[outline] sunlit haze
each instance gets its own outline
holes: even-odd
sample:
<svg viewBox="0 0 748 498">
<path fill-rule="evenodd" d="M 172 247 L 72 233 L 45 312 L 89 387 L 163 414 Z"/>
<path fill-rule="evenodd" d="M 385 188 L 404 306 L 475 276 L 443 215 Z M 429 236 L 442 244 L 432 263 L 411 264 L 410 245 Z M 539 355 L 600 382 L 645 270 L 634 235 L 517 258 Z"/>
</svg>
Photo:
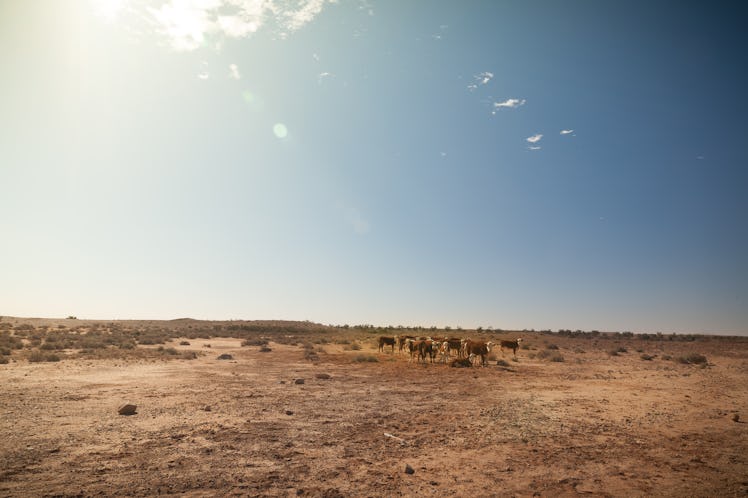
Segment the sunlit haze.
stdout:
<svg viewBox="0 0 748 498">
<path fill-rule="evenodd" d="M 745 13 L 740 3 L 540 1 L 408 2 L 297 0 L 9 0 L 0 2 L 0 169 L 2 236 L 0 246 L 0 315 L 124 319 L 280 319 L 355 324 L 748 334 L 748 116 Z"/>
</svg>

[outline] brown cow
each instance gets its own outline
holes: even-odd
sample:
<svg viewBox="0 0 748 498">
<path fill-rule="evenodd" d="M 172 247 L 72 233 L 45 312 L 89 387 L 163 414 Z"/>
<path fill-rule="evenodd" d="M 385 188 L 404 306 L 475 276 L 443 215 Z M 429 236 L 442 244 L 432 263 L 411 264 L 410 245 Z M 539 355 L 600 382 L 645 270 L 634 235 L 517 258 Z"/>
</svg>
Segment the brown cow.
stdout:
<svg viewBox="0 0 748 498">
<path fill-rule="evenodd" d="M 514 356 L 516 356 L 516 352 L 519 347 L 520 343 L 522 342 L 522 338 L 518 338 L 514 341 L 503 340 L 500 342 L 500 346 L 503 356 L 503 352 L 505 348 L 510 349 L 514 350 L 513 351 Z"/>
<path fill-rule="evenodd" d="M 393 354 L 395 345 L 396 342 L 395 337 L 384 336 L 380 336 L 378 340 L 379 347 L 379 351 L 383 353 L 383 347 L 386 345 L 390 345 L 392 349 Z"/>
<path fill-rule="evenodd" d="M 463 351 L 465 356 L 472 359 L 474 357 L 480 356 L 481 360 L 481 365 L 486 367 L 486 357 L 491 350 L 493 346 L 492 342 L 487 342 L 478 341 L 466 340 L 463 347 Z"/>
<path fill-rule="evenodd" d="M 408 340 L 415 340 L 415 336 L 406 335 L 402 335 L 397 337 L 399 352 L 402 352 Z"/>
</svg>

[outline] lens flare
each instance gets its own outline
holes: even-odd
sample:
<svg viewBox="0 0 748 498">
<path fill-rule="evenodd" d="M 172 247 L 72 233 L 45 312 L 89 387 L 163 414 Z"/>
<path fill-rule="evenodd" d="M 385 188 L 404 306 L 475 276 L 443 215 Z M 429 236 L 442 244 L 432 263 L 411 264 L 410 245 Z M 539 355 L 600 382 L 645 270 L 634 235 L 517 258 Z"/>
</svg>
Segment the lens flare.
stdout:
<svg viewBox="0 0 748 498">
<path fill-rule="evenodd" d="M 282 123 L 276 123 L 273 127 L 273 132 L 277 138 L 282 139 L 287 137 L 288 133 L 287 127 Z"/>
</svg>

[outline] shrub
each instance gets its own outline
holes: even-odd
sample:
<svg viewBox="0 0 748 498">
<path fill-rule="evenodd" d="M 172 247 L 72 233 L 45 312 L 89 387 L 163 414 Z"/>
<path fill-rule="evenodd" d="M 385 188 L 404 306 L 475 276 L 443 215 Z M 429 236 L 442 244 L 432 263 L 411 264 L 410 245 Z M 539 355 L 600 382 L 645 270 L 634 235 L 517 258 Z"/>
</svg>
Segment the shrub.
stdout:
<svg viewBox="0 0 748 498">
<path fill-rule="evenodd" d="M 672 357 L 673 356 L 665 354 L 667 355 L 662 355 L 662 359 L 668 361 L 672 360 Z"/>
<path fill-rule="evenodd" d="M 241 342 L 241 346 L 264 346 L 268 344 L 270 342 L 266 339 L 260 338 L 255 338 L 253 339 L 246 339 Z"/>
<path fill-rule="evenodd" d="M 28 362 L 55 362 L 60 361 L 61 358 L 57 355 L 53 353 L 44 353 L 40 351 L 33 351 L 28 357 Z"/>
<path fill-rule="evenodd" d="M 640 358 L 643 360 L 647 361 L 651 361 L 653 358 L 654 357 L 648 354 L 641 354 Z"/>
<path fill-rule="evenodd" d="M 608 353 L 611 356 L 619 356 L 619 353 L 617 349 L 615 349 L 608 351 Z"/>
<path fill-rule="evenodd" d="M 560 348 L 555 344 L 549 344 L 548 346 L 547 344 L 547 349 L 550 350 L 557 350 Z"/>
<path fill-rule="evenodd" d="M 564 362 L 565 360 L 563 356 L 559 354 L 554 354 L 550 359 L 551 362 Z"/>
<path fill-rule="evenodd" d="M 190 342 L 185 340 L 184 341 L 180 341 L 179 345 L 184 346 L 189 346 L 190 344 Z"/>
<path fill-rule="evenodd" d="M 270 347 L 266 346 L 261 346 L 263 347 L 260 347 L 259 351 L 264 353 L 269 352 L 273 351 L 272 350 Z"/>
<path fill-rule="evenodd" d="M 358 354 L 354 359 L 355 362 L 378 362 L 378 359 L 374 356 L 370 355 Z"/>
<path fill-rule="evenodd" d="M 9 363 L 9 359 L 5 356 L 0 356 L 0 364 L 7 364 Z"/>
<path fill-rule="evenodd" d="M 357 351 L 361 350 L 361 348 L 360 344 L 353 342 L 355 343 L 347 344 L 345 345 L 343 349 L 346 350 L 353 351 Z"/>
<path fill-rule="evenodd" d="M 696 353 L 692 353 L 687 356 L 678 358 L 678 362 L 685 364 L 707 364 L 707 358 L 703 355 Z"/>
</svg>

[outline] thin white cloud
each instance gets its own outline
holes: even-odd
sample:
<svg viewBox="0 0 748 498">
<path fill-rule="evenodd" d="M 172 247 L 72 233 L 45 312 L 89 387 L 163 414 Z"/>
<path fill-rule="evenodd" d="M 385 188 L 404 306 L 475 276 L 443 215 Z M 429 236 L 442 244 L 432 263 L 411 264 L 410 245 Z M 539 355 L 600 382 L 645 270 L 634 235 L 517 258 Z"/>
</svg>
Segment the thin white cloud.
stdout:
<svg viewBox="0 0 748 498">
<path fill-rule="evenodd" d="M 493 106 L 495 110 L 502 108 L 516 108 L 522 106 L 526 103 L 526 99 L 520 99 L 510 98 L 502 102 L 494 102 Z"/>
<path fill-rule="evenodd" d="M 537 134 L 526 138 L 527 143 L 528 142 L 534 144 L 538 143 L 541 140 L 543 136 L 543 134 Z"/>
<path fill-rule="evenodd" d="M 334 76 L 332 73 L 328 72 L 323 72 L 318 75 L 318 84 L 322 85 L 321 84 L 323 83 L 324 79 Z"/>
<path fill-rule="evenodd" d="M 237 80 L 241 79 L 241 75 L 239 71 L 238 66 L 235 64 L 230 64 L 229 67 L 229 77 L 233 79 Z"/>
<path fill-rule="evenodd" d="M 280 30 L 281 37 L 297 30 L 310 22 L 321 13 L 327 3 L 336 3 L 335 0 L 299 0 L 295 2 L 287 2 L 279 0 L 169 0 L 158 8 L 146 7 L 146 11 L 156 23 L 158 32 L 164 36 L 172 48 L 179 51 L 192 51 L 204 45 L 214 37 L 245 38 L 256 32 L 270 22 Z"/>
<path fill-rule="evenodd" d="M 480 86 L 487 85 L 494 76 L 494 74 L 490 72 L 483 72 L 474 76 L 475 82 L 468 85 L 467 88 L 471 91 L 476 89 Z"/>
<path fill-rule="evenodd" d="M 540 146 L 528 146 L 528 149 L 531 150 L 539 150 L 543 148 Z"/>
<path fill-rule="evenodd" d="M 574 133 L 574 130 L 570 129 L 566 130 L 566 129 L 562 130 L 560 132 L 561 135 L 566 135 Z"/>
</svg>

